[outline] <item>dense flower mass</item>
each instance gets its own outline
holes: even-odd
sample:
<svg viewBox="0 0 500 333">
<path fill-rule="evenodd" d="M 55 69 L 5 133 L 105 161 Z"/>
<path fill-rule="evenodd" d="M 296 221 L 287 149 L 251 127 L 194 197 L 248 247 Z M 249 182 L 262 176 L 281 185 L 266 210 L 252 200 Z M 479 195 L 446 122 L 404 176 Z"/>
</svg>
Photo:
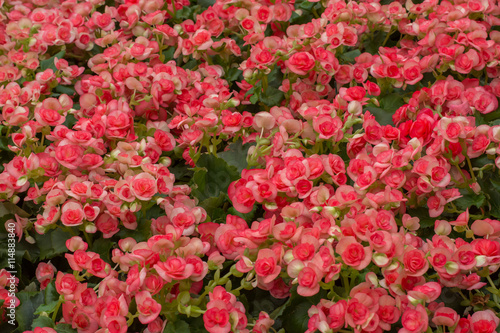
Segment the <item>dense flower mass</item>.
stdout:
<svg viewBox="0 0 500 333">
<path fill-rule="evenodd" d="M 0 330 L 40 333 L 282 332 L 494 333 L 500 328 L 500 2 L 489 0 L 318 0 L 192 0 L 0 0 L 0 252 Z"/>
</svg>

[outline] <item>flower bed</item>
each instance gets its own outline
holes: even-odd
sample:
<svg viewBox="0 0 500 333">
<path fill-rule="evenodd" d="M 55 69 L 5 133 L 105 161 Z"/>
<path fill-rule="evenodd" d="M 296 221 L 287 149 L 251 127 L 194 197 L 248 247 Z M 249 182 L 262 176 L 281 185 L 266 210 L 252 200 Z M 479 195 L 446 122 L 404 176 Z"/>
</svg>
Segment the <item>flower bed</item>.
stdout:
<svg viewBox="0 0 500 333">
<path fill-rule="evenodd" d="M 194 332 L 226 333 L 231 332 L 388 332 L 413 333 L 431 332 L 488 333 L 500 331 L 500 147 L 500 3 L 491 0 L 449 1 L 324 1 L 99 0 L 0 0 L 0 223 L 0 312 L 0 331 L 41 333 Z"/>
</svg>

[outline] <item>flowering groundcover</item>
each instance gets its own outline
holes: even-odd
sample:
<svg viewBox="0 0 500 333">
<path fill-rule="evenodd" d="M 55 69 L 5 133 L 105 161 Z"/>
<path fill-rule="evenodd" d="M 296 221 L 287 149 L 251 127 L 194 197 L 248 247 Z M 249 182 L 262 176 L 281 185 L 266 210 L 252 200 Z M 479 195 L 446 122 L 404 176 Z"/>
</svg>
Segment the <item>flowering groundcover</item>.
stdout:
<svg viewBox="0 0 500 333">
<path fill-rule="evenodd" d="M 0 330 L 8 332 L 60 333 L 171 332 L 393 332 L 410 333 L 433 332 L 488 333 L 500 331 L 500 147 L 500 4 L 494 0 L 402 1 L 167 0 L 0 0 Z"/>
</svg>

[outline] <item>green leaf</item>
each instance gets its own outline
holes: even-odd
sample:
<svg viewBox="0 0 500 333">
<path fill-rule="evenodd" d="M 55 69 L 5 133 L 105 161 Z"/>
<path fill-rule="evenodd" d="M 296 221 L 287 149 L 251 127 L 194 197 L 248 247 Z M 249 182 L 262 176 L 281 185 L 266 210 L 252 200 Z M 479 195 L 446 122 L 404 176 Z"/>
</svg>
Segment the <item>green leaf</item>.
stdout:
<svg viewBox="0 0 500 333">
<path fill-rule="evenodd" d="M 77 121 L 73 114 L 68 114 L 64 123 L 65 126 L 69 128 L 71 128 L 75 125 Z"/>
<path fill-rule="evenodd" d="M 253 210 L 248 213 L 241 213 L 237 211 L 234 207 L 230 207 L 228 210 L 229 214 L 241 217 L 242 218 L 249 224 L 255 220 L 255 217 L 257 209 L 257 205 L 254 205 Z"/>
<path fill-rule="evenodd" d="M 327 293 L 326 291 L 321 289 L 319 293 L 313 296 L 309 297 L 303 297 L 297 294 L 295 290 L 292 289 L 292 299 L 291 303 L 284 312 L 283 318 L 283 327 L 287 333 L 302 333 L 308 330 L 308 323 L 309 319 L 308 312 L 312 305 L 317 305 L 322 298 L 326 297 Z"/>
<path fill-rule="evenodd" d="M 92 252 L 98 253 L 103 260 L 109 263 L 111 262 L 110 257 L 110 251 L 113 246 L 113 242 L 110 242 L 109 239 L 99 238 L 93 242 L 91 249 Z"/>
<path fill-rule="evenodd" d="M 500 124 L 500 106 L 497 110 L 486 114 L 483 114 L 477 111 L 474 113 L 475 121 L 476 119 L 475 125 L 477 126 L 485 124 L 487 124 L 491 126 L 498 125 Z"/>
<path fill-rule="evenodd" d="M 191 184 L 194 187 L 192 193 L 196 197 L 201 201 L 205 200 L 212 197 L 218 197 L 221 192 L 226 193 L 230 183 L 233 181 L 238 179 L 240 175 L 237 171 L 236 167 L 228 165 L 228 163 L 221 158 L 216 157 L 211 154 L 202 154 L 196 164 L 198 168 L 193 177 Z"/>
<path fill-rule="evenodd" d="M 364 35 L 366 36 L 368 40 L 365 40 L 363 44 L 365 47 L 365 51 L 373 55 L 377 54 L 379 49 L 382 45 L 387 33 L 382 31 L 375 31 L 372 36 L 368 35 Z"/>
<path fill-rule="evenodd" d="M 392 117 L 396 110 L 405 104 L 403 98 L 398 94 L 390 94 L 385 96 L 380 99 L 380 108 L 371 103 L 366 106 L 366 109 L 372 113 L 377 121 L 378 121 L 380 125 L 393 125 Z"/>
<path fill-rule="evenodd" d="M 485 178 L 480 181 L 479 183 L 481 187 L 482 193 L 484 193 L 488 196 L 488 200 L 491 206 L 490 213 L 494 218 L 500 218 L 500 176 L 493 173 L 489 172 L 485 174 Z"/>
<path fill-rule="evenodd" d="M 164 63 L 166 63 L 171 60 L 172 60 L 175 52 L 175 47 L 171 46 L 164 50 L 163 51 L 162 53 L 164 57 Z M 185 7 L 182 9 L 187 8 L 189 7 Z"/>
<path fill-rule="evenodd" d="M 228 165 L 236 167 L 236 168 L 240 174 L 244 168 L 245 170 L 248 166 L 247 160 L 248 150 L 255 143 L 250 143 L 242 144 L 241 140 L 236 141 L 238 142 L 233 143 L 228 146 L 229 150 L 218 153 L 218 157 L 222 158 Z"/>
<path fill-rule="evenodd" d="M 265 105 L 269 107 L 275 106 L 279 106 L 281 102 L 284 98 L 284 93 L 280 90 L 271 86 L 269 86 L 265 92 L 260 97 L 260 101 Z"/>
<path fill-rule="evenodd" d="M 259 99 L 259 96 L 255 94 L 251 96 L 249 100 L 252 104 L 256 104 Z"/>
<path fill-rule="evenodd" d="M 189 324 L 184 321 L 180 320 L 175 321 L 177 322 L 168 322 L 163 332 L 164 333 L 191 333 L 190 329 Z"/>
<path fill-rule="evenodd" d="M 212 222 L 216 220 L 220 220 L 225 221 L 226 212 L 221 208 L 224 203 L 227 195 L 221 191 L 219 197 L 211 197 L 204 200 L 197 205 L 205 209 Z"/>
<path fill-rule="evenodd" d="M 147 211 L 146 217 L 139 219 L 138 217 L 138 227 L 134 230 L 123 228 L 113 237 L 119 239 L 123 239 L 128 237 L 132 238 L 138 242 L 142 242 L 146 241 L 150 238 L 151 234 L 151 218 L 157 218 L 162 215 L 165 215 L 165 211 L 160 215 L 157 210 L 158 206 L 154 206 Z M 108 242 L 113 243 L 109 239 Z"/>
<path fill-rule="evenodd" d="M 58 333 L 76 333 L 77 331 L 73 329 L 72 330 L 72 326 L 68 324 L 61 324 L 63 323 L 56 325 L 55 328 Z"/>
<path fill-rule="evenodd" d="M 55 327 L 54 323 L 52 319 L 46 316 L 39 316 L 38 318 L 34 319 L 31 327 L 33 330 L 38 327 L 43 328 L 43 327 L 47 327 L 54 328 Z"/>
<path fill-rule="evenodd" d="M 66 94 L 70 96 L 73 96 L 75 93 L 75 89 L 69 86 L 68 86 L 59 85 L 55 87 L 54 91 L 55 91 L 61 94 Z"/>
<path fill-rule="evenodd" d="M 239 70 L 238 68 L 232 67 L 227 72 L 225 76 L 225 78 L 228 82 L 232 82 L 240 79 L 240 77 L 243 72 L 244 71 Z"/>
<path fill-rule="evenodd" d="M 215 4 L 215 0 L 198 0 L 197 3 L 199 5 L 202 7 L 207 8 L 214 5 Z"/>
<path fill-rule="evenodd" d="M 347 63 L 351 64 L 355 63 L 355 58 L 359 56 L 361 53 L 362 52 L 358 49 L 341 54 L 340 57 L 340 59 Z"/>
<path fill-rule="evenodd" d="M 389 125 L 393 124 L 392 119 L 392 114 L 383 109 L 376 106 L 370 103 L 366 107 L 366 108 L 371 114 L 375 116 L 375 118 L 380 125 Z"/>
<path fill-rule="evenodd" d="M 57 304 L 60 302 L 57 300 L 55 301 L 53 301 L 47 304 L 43 304 L 38 307 L 34 313 L 35 314 L 41 314 L 42 312 L 51 313 L 54 311 L 57 306 Z"/>
<path fill-rule="evenodd" d="M 65 54 L 65 50 L 63 50 L 59 52 L 52 57 L 48 59 L 40 61 L 40 67 L 42 71 L 44 71 L 49 68 L 50 68 L 55 72 L 57 69 L 54 62 L 55 58 L 62 59 L 64 59 L 63 58 Z"/>
<path fill-rule="evenodd" d="M 66 245 L 66 241 L 72 237 L 71 233 L 66 232 L 59 228 L 52 230 L 43 235 L 35 234 L 36 243 L 40 250 L 40 259 L 49 259 L 57 256 L 68 251 Z"/>
<path fill-rule="evenodd" d="M 283 77 L 283 73 L 281 72 L 281 68 L 278 66 L 274 66 L 270 73 L 267 75 L 268 85 L 274 87 L 274 88 L 278 88 L 282 85 Z"/>
<path fill-rule="evenodd" d="M 397 109 L 404 105 L 405 103 L 401 95 L 393 93 L 394 94 L 389 94 L 380 99 L 381 108 L 387 111 L 388 112 L 394 113 Z"/>
<path fill-rule="evenodd" d="M 56 289 L 55 285 L 55 281 L 52 281 L 52 282 L 48 284 L 44 291 L 45 291 L 45 304 L 52 303 L 50 302 L 58 301 L 60 296 Z"/>
<path fill-rule="evenodd" d="M 16 296 L 20 301 L 20 305 L 16 310 L 16 319 L 18 323 L 18 327 L 20 331 L 25 331 L 30 329 L 34 319 L 34 313 L 37 308 L 44 303 L 44 294 L 41 292 L 29 292 L 22 291 L 16 294 Z"/>
<path fill-rule="evenodd" d="M 198 63 L 196 59 L 192 59 L 190 60 L 182 66 L 185 70 L 186 69 L 193 70 L 198 64 Z"/>
<path fill-rule="evenodd" d="M 299 4 L 301 5 L 298 6 L 300 9 L 311 10 L 312 8 L 315 4 L 314 2 L 305 1 Z"/>
<path fill-rule="evenodd" d="M 478 194 L 478 195 L 470 193 L 465 190 L 460 190 L 460 191 L 463 196 L 453 201 L 454 203 L 459 209 L 464 210 L 473 206 L 475 206 L 479 208 L 484 204 L 485 199 L 485 195 L 482 193 Z"/>
</svg>

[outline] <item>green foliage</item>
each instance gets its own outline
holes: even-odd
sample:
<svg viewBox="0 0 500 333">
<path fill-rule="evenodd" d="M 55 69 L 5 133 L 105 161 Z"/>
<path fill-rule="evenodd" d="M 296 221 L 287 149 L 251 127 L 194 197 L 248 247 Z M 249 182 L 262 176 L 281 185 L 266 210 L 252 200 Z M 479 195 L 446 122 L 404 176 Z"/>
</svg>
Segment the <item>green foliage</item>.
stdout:
<svg viewBox="0 0 500 333">
<path fill-rule="evenodd" d="M 202 154 L 196 164 L 196 169 L 191 183 L 193 187 L 192 194 L 201 201 L 203 201 L 211 197 L 218 197 L 222 191 L 222 193 L 226 193 L 230 183 L 239 177 L 236 167 L 228 165 L 227 161 L 210 154 Z"/>
<path fill-rule="evenodd" d="M 233 143 L 228 146 L 229 149 L 222 152 L 218 153 L 218 157 L 222 158 L 230 166 L 234 166 L 237 170 L 240 174 L 244 168 L 245 169 L 248 167 L 247 158 L 248 151 L 251 146 L 255 144 L 249 143 L 243 144 L 241 140 Z"/>
<path fill-rule="evenodd" d="M 340 60 L 341 60 L 346 63 L 353 64 L 355 63 L 355 58 L 359 56 L 361 53 L 362 52 L 358 49 L 353 50 L 348 52 L 346 52 L 340 55 Z"/>
<path fill-rule="evenodd" d="M 326 290 L 321 289 L 319 293 L 311 297 L 303 297 L 297 294 L 296 290 L 292 290 L 291 300 L 290 304 L 283 312 L 284 314 L 282 319 L 283 321 L 283 327 L 287 333 L 301 333 L 305 332 L 308 328 L 308 319 L 309 321 L 308 311 L 312 305 L 317 305 L 321 299 L 326 297 Z"/>
<path fill-rule="evenodd" d="M 489 213 L 492 218 L 499 219 L 500 217 L 500 176 L 497 174 L 489 173 L 485 173 L 485 177 L 479 181 L 481 188 L 482 194 L 486 196 L 490 205 Z"/>
<path fill-rule="evenodd" d="M 34 330 L 37 327 L 49 327 L 53 328 L 55 327 L 54 323 L 52 319 L 46 316 L 39 316 L 39 317 L 33 320 L 31 328 Z"/>
<path fill-rule="evenodd" d="M 92 244 L 91 251 L 99 254 L 101 259 L 109 263 L 111 263 L 110 256 L 110 251 L 113 246 L 113 242 L 111 242 L 107 239 L 101 238 L 97 238 Z M 140 234 L 139 232 L 136 234 Z"/>
<path fill-rule="evenodd" d="M 392 116 L 396 110 L 405 104 L 403 98 L 398 94 L 389 94 L 379 99 L 380 103 L 379 107 L 371 103 L 366 106 L 366 109 L 372 113 L 375 117 L 378 122 L 382 125 L 393 125 Z"/>
<path fill-rule="evenodd" d="M 55 58 L 62 59 L 63 59 L 65 54 L 65 50 L 62 50 L 54 55 L 54 56 L 48 59 L 40 61 L 40 68 L 43 72 L 44 71 L 47 69 L 51 69 L 55 72 L 57 69 L 54 62 Z"/>
<path fill-rule="evenodd" d="M 218 197 L 211 197 L 204 200 L 199 203 L 199 206 L 205 209 L 209 218 L 210 218 L 212 222 L 217 222 L 215 221 L 223 222 L 225 221 L 226 211 L 222 207 L 226 201 L 227 195 L 221 192 Z"/>
<path fill-rule="evenodd" d="M 68 251 L 66 245 L 66 241 L 74 235 L 59 228 L 48 231 L 45 235 L 35 234 L 36 245 L 37 245 L 40 251 L 40 259 L 49 259 L 57 256 Z"/>
<path fill-rule="evenodd" d="M 44 304 L 45 296 L 43 292 L 33 292 L 22 291 L 16 294 L 16 296 L 20 301 L 20 305 L 16 310 L 16 318 L 18 325 L 18 331 L 21 332 L 31 329 L 34 320 L 33 315 L 38 307 L 43 304 Z"/>
<path fill-rule="evenodd" d="M 74 333 L 78 332 L 76 330 L 72 329 L 71 325 L 67 324 L 57 324 L 55 327 L 57 333 Z"/>
<path fill-rule="evenodd" d="M 454 203 L 459 209 L 464 210 L 467 208 L 472 208 L 470 207 L 474 206 L 478 208 L 482 207 L 485 201 L 485 195 L 481 193 L 477 195 L 469 192 L 470 191 L 465 190 L 461 190 L 462 197 L 457 199 L 453 201 Z"/>
<path fill-rule="evenodd" d="M 190 325 L 186 322 L 182 320 L 178 320 L 174 322 L 168 322 L 164 329 L 163 333 L 189 333 L 191 332 L 190 327 Z"/>
<path fill-rule="evenodd" d="M 263 95 L 260 96 L 260 100 L 265 106 L 270 107 L 275 106 L 279 106 L 281 102 L 284 98 L 284 93 L 280 90 L 271 86 L 269 86 L 266 90 Z"/>
</svg>

